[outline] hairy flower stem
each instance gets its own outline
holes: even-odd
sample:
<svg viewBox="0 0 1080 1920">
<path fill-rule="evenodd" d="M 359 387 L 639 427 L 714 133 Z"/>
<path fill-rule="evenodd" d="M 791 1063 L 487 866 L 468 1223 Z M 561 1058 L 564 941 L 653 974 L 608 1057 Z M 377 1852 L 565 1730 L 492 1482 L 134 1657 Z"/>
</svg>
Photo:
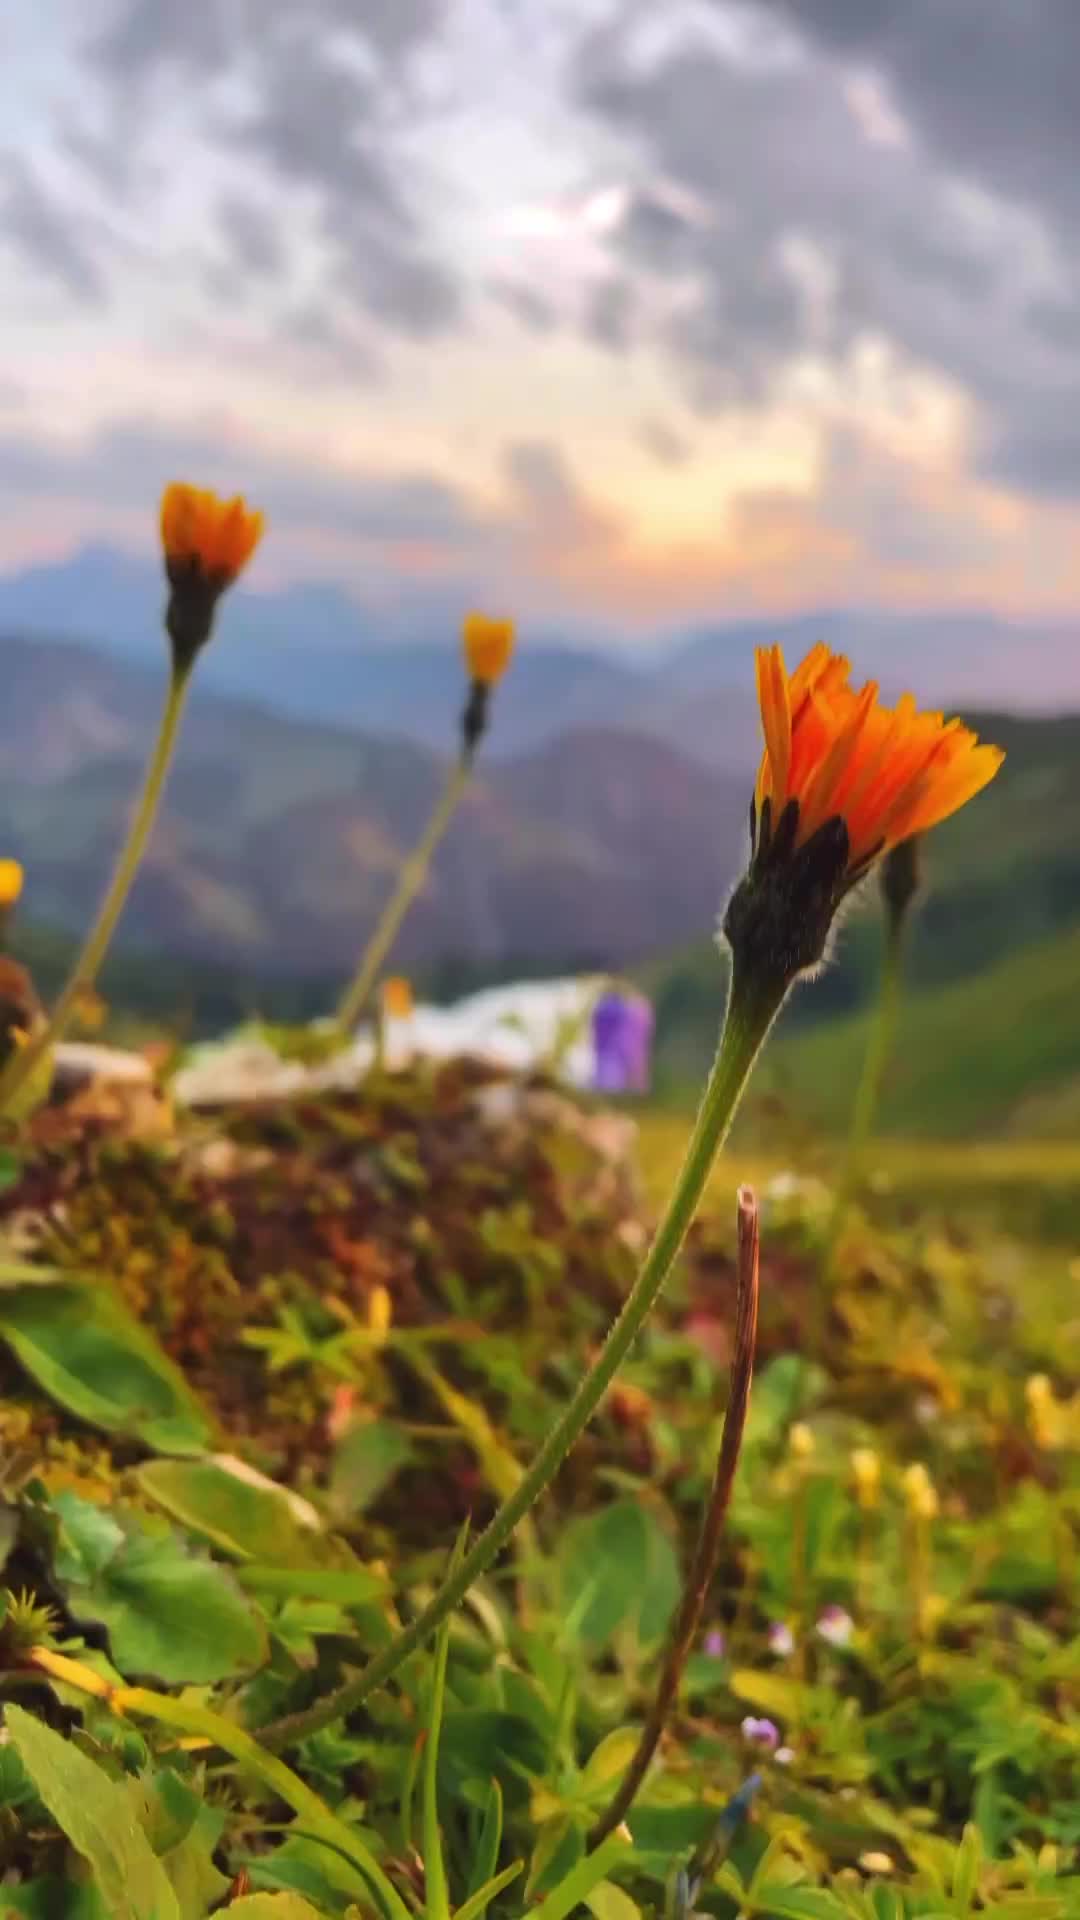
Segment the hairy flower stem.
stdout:
<svg viewBox="0 0 1080 1920">
<path fill-rule="evenodd" d="M 594 1848 L 625 1819 L 652 1762 L 677 1695 L 683 1669 L 697 1633 L 706 1599 L 715 1573 L 723 1529 L 731 1497 L 749 1405 L 757 1331 L 759 1256 L 758 1204 L 750 1187 L 739 1189 L 737 1217 L 738 1261 L 734 1346 L 729 1393 L 711 1493 L 705 1512 L 692 1564 L 675 1619 L 657 1691 L 637 1747 L 615 1796 L 588 1836 L 588 1848 Z"/>
<path fill-rule="evenodd" d="M 472 770 L 471 756 L 463 755 L 455 764 L 419 843 L 400 869 L 397 884 L 362 958 L 354 977 L 340 1001 L 334 1023 L 344 1038 L 350 1034 L 364 1010 L 410 907 L 422 887 L 434 855 L 446 832 L 467 786 Z"/>
<path fill-rule="evenodd" d="M 190 669 L 172 670 L 158 732 L 127 837 L 95 921 L 45 1026 L 13 1055 L 0 1079 L 0 1117 L 9 1114 L 16 1096 L 49 1050 L 62 1038 L 73 1006 L 81 993 L 94 985 L 132 886 L 154 824 L 178 734 L 190 678 Z"/>
<path fill-rule="evenodd" d="M 717 1153 L 727 1133 L 753 1065 L 787 990 L 787 980 L 767 985 L 744 980 L 736 964 L 723 1034 L 682 1166 L 666 1210 L 636 1280 L 594 1366 L 585 1377 L 514 1492 L 505 1500 L 483 1533 L 415 1621 L 359 1675 L 310 1708 L 265 1727 L 258 1737 L 274 1751 L 294 1744 L 353 1711 L 389 1679 L 415 1650 L 425 1643 L 502 1550 L 521 1521 L 544 1492 L 595 1411 L 651 1311 L 686 1236 Z"/>
</svg>

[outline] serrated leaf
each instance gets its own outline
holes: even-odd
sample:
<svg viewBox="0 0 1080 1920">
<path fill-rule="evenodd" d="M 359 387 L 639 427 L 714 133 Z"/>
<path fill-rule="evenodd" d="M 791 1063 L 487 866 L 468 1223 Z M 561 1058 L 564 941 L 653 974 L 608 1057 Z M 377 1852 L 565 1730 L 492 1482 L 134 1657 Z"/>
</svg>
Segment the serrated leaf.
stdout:
<svg viewBox="0 0 1080 1920">
<path fill-rule="evenodd" d="M 76 1746 L 20 1708 L 9 1704 L 5 1710 L 7 1730 L 40 1798 L 75 1850 L 88 1861 L 110 1920 L 182 1920 L 176 1896 L 139 1823 L 126 1793 Z"/>
<path fill-rule="evenodd" d="M 138 1438 L 151 1449 L 178 1454 L 204 1453 L 212 1439 L 212 1422 L 178 1370 L 149 1333 L 133 1318 L 104 1281 L 65 1280 L 56 1284 L 24 1284 L 0 1289 L 0 1333 L 24 1368 L 47 1395 L 77 1417 L 108 1431 Z"/>
<path fill-rule="evenodd" d="M 94 1582 L 68 1586 L 67 1601 L 76 1620 L 98 1620 L 108 1631 L 112 1661 L 125 1678 L 150 1676 L 167 1684 L 204 1684 L 248 1673 L 263 1664 L 268 1654 L 267 1630 L 226 1569 L 187 1552 L 172 1534 L 131 1536 Z"/>
</svg>

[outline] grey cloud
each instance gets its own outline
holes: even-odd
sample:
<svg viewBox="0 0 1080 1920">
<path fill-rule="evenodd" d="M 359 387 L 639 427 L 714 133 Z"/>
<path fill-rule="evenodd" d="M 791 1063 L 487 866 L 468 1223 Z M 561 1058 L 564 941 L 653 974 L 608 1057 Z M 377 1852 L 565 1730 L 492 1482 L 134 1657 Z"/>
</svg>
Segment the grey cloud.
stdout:
<svg viewBox="0 0 1080 1920">
<path fill-rule="evenodd" d="M 632 195 L 623 218 L 621 233 L 622 246 L 631 257 L 658 271 L 678 272 L 693 263 L 695 226 L 687 217 L 648 191 L 640 190 Z"/>
<path fill-rule="evenodd" d="M 906 117 L 947 160 L 1006 197 L 1027 200 L 1070 235 L 1080 203 L 1080 171 L 1077 167 L 1077 101 L 1080 84 L 1080 10 L 1073 0 L 822 0 L 752 0 L 761 11 L 779 16 L 832 51 L 877 67 L 886 76 Z"/>
<path fill-rule="evenodd" d="M 612 352 L 622 352 L 633 344 L 638 303 L 638 290 L 633 279 L 626 274 L 609 274 L 597 282 L 590 291 L 586 306 L 585 331 L 593 341 Z"/>
<path fill-rule="evenodd" d="M 218 215 L 219 233 L 227 252 L 229 265 L 239 276 L 275 278 L 282 273 L 285 258 L 279 224 L 268 210 L 236 194 L 226 194 L 220 205 Z"/>
<path fill-rule="evenodd" d="M 3 161 L 0 176 L 0 236 L 40 273 L 58 282 L 80 302 L 98 304 L 105 298 L 105 279 L 97 254 L 103 238 L 99 228 L 91 232 L 76 214 L 63 206 L 28 164 L 10 155 Z"/>
<path fill-rule="evenodd" d="M 705 221 L 684 221 L 635 206 L 612 242 L 616 262 L 665 283 L 676 264 L 679 292 L 664 334 L 696 405 L 718 407 L 761 399 L 784 368 L 807 349 L 843 368 L 857 340 L 880 334 L 970 391 L 981 409 L 985 468 L 998 478 L 1027 476 L 1031 462 L 1010 462 L 1038 412 L 1039 394 L 1080 378 L 1080 294 L 1064 256 L 1051 341 L 1045 311 L 1032 320 L 1006 216 L 974 219 L 942 157 L 924 142 L 890 144 L 871 140 L 854 111 L 842 63 L 808 43 L 801 56 L 752 65 L 734 60 L 690 32 L 645 63 L 610 30 L 583 43 L 576 72 L 580 97 L 604 122 L 632 141 L 651 172 L 708 210 Z M 810 2 L 806 19 L 829 16 L 833 43 L 862 56 L 870 45 L 890 46 L 888 22 L 906 34 L 919 19 L 954 87 L 970 86 L 971 74 L 956 59 L 950 24 L 976 17 L 966 0 L 914 0 L 909 6 Z M 810 247 L 824 269 L 825 291 L 816 299 L 791 261 L 798 247 Z M 1066 478 L 1068 446 L 1051 418 L 1046 463 Z M 758 11 L 802 20 L 802 1 L 757 0 Z M 1033 102 L 1026 100 L 1032 143 L 1041 139 Z M 999 0 L 980 0 L 980 12 L 996 18 Z M 1064 61 L 1073 42 L 1070 31 L 1057 48 Z M 1080 496 L 1080 466 L 1067 483 Z M 1078 320 L 1070 343 L 1067 314 Z M 1068 192 L 1080 174 L 1073 163 Z"/>
<path fill-rule="evenodd" d="M 135 169 L 140 133 L 153 126 L 153 88 L 175 85 L 175 73 L 194 75 L 202 85 L 192 104 L 223 168 L 234 169 L 239 154 L 282 203 L 277 233 L 252 195 L 226 194 L 219 211 L 218 239 L 228 263 L 210 268 L 211 291 L 227 285 L 230 270 L 288 284 L 294 253 L 288 222 L 298 203 L 306 203 L 306 225 L 325 243 L 327 295 L 365 309 L 380 325 L 423 339 L 460 324 L 463 303 L 457 277 L 435 253 L 409 168 L 397 145 L 397 125 L 407 120 L 412 55 L 436 36 L 446 16 L 446 0 L 264 0 L 201 0 L 194 6 L 174 0 L 119 0 L 109 28 L 92 46 L 92 59 L 122 101 L 130 138 L 129 169 Z M 96 155 L 88 148 L 83 158 L 93 167 Z"/>
<path fill-rule="evenodd" d="M 297 529 L 314 527 L 361 541 L 384 543 L 426 541 L 452 550 L 470 546 L 483 535 L 483 524 L 464 496 L 440 478 L 421 472 L 394 477 L 306 467 L 224 445 L 211 431 L 196 427 L 185 431 L 152 421 L 115 422 L 75 449 L 50 445 L 25 434 L 0 436 L 0 477 L 8 494 L 92 494 L 96 500 L 121 508 L 145 507 L 151 512 L 161 489 L 170 479 L 183 478 L 226 492 L 243 491 L 265 509 L 272 523 Z"/>
<path fill-rule="evenodd" d="M 556 326 L 558 317 L 554 306 L 540 293 L 525 284 L 500 277 L 490 283 L 487 290 L 490 296 L 528 330 L 536 334 L 550 333 Z"/>
<path fill-rule="evenodd" d="M 178 0 L 118 0 L 106 29 L 93 40 L 91 51 L 97 63 L 113 77 L 125 83 L 144 80 L 173 65 L 203 78 L 212 78 L 241 61 L 247 49 L 286 40 L 315 40 L 342 33 L 360 42 L 384 64 L 396 66 L 437 31 L 445 18 L 447 0 L 350 0 L 197 0 L 197 4 L 180 5 Z"/>
</svg>

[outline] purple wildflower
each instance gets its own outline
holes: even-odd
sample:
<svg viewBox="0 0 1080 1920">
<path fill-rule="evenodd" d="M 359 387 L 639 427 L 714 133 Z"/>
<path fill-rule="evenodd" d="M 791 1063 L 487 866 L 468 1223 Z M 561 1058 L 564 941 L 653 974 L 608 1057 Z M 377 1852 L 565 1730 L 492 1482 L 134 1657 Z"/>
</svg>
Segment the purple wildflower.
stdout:
<svg viewBox="0 0 1080 1920">
<path fill-rule="evenodd" d="M 650 1058 L 654 1016 L 651 1004 L 642 995 L 611 991 L 601 996 L 594 1005 L 592 1015 L 592 1033 L 594 1052 L 594 1090 L 608 1093 L 647 1092 L 650 1080 Z"/>
<path fill-rule="evenodd" d="M 780 1744 L 780 1733 L 774 1722 L 769 1719 L 747 1716 L 742 1720 L 740 1730 L 745 1741 L 770 1753 L 775 1753 Z"/>
<path fill-rule="evenodd" d="M 839 1605 L 831 1604 L 824 1609 L 817 1621 L 816 1628 L 818 1635 L 832 1646 L 839 1648 L 845 1647 L 850 1643 L 854 1630 L 854 1623 L 849 1613 Z"/>
<path fill-rule="evenodd" d="M 726 1641 L 724 1633 L 717 1629 L 713 1629 L 706 1633 L 703 1644 L 703 1650 L 706 1656 L 715 1659 L 723 1659 L 726 1654 Z"/>
<path fill-rule="evenodd" d="M 789 1657 L 794 1651 L 795 1644 L 792 1630 L 785 1622 L 771 1622 L 768 1632 L 768 1644 L 770 1652 L 781 1658 Z"/>
</svg>

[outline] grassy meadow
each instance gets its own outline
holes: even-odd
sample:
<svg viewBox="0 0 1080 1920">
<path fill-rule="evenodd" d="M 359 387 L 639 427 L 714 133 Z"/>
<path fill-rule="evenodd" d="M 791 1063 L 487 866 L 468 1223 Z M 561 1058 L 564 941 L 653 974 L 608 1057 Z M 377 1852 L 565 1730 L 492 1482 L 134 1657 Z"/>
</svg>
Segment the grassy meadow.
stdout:
<svg viewBox="0 0 1080 1920">
<path fill-rule="evenodd" d="M 716 1154 L 763 1031 L 797 973 L 813 970 L 859 862 L 854 804 L 795 844 L 810 785 L 784 796 L 792 738 L 810 723 L 781 671 L 762 695 L 777 809 L 755 813 L 755 856 L 727 914 L 735 982 L 725 1040 L 685 1168 L 691 1092 L 704 1082 L 722 1018 L 726 972 L 712 942 L 642 971 L 661 1013 L 657 1100 L 571 1095 L 547 1066 L 516 1074 L 477 1059 L 389 1061 L 378 1014 L 369 1055 L 348 1054 L 471 770 L 514 636 L 507 622 L 468 617 L 463 747 L 333 1019 L 316 1029 L 291 1008 L 274 1034 L 281 1056 L 312 1071 L 352 1061 L 341 1083 L 184 1109 L 170 1088 L 186 1034 L 162 1019 L 182 966 L 114 1010 L 109 1033 L 150 1042 L 148 1076 L 49 1091 L 56 1040 L 98 976 L 145 844 L 194 660 L 261 527 L 242 505 L 172 487 L 163 514 L 174 674 L 143 801 L 87 947 L 73 965 L 46 931 L 0 961 L 0 1920 L 320 1920 L 547 1920 L 775 1916 L 777 1920 L 1059 1920 L 1080 1912 L 1080 1035 L 1074 1004 L 1080 957 L 1063 820 L 1076 826 L 1075 723 L 1064 723 L 1054 756 L 1018 721 L 1008 775 L 929 844 L 932 884 L 909 929 L 896 1031 L 857 1159 L 844 1146 L 873 1026 L 884 939 L 876 880 L 823 980 L 802 985 L 766 1051 L 729 1142 Z M 834 776 L 871 714 L 835 682 L 835 733 L 816 761 Z M 934 783 L 919 773 L 898 842 L 924 831 Z M 923 722 L 920 770 L 947 760 L 934 717 Z M 896 814 L 862 828 L 872 863 Z M 46 961 L 51 1020 L 30 976 Z"/>
</svg>

